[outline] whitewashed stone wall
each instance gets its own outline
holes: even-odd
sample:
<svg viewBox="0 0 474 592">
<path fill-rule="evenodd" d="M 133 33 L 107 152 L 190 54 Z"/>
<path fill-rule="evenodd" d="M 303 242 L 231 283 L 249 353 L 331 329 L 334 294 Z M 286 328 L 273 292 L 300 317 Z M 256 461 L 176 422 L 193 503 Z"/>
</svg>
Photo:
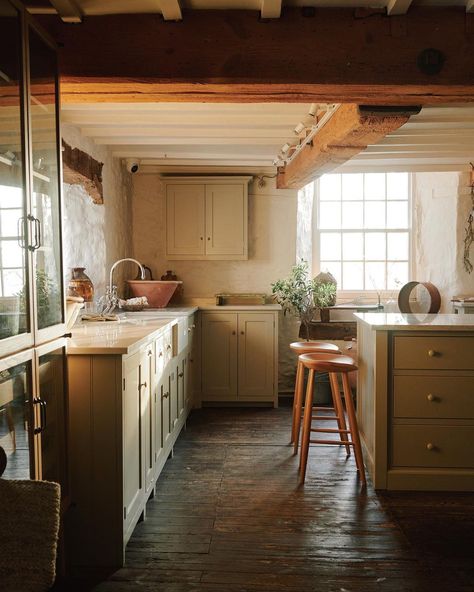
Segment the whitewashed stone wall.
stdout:
<svg viewBox="0 0 474 592">
<path fill-rule="evenodd" d="M 466 272 L 463 267 L 463 249 L 464 229 L 470 206 L 469 173 L 443 172 L 441 173 L 417 173 L 414 177 L 414 211 L 415 279 L 422 281 L 429 281 L 436 285 L 442 296 L 442 312 L 451 312 L 450 299 L 456 295 L 474 295 L 474 275 Z M 474 260 L 474 249 L 471 249 L 471 260 Z"/>
<path fill-rule="evenodd" d="M 119 159 L 113 158 L 109 150 L 103 146 L 98 146 L 91 140 L 82 136 L 79 129 L 70 125 L 64 125 L 62 130 L 63 139 L 70 145 L 84 151 L 97 160 L 104 163 L 103 174 L 104 204 L 100 205 L 94 203 L 82 186 L 63 184 L 63 235 L 65 282 L 69 281 L 71 267 L 84 267 L 94 284 L 96 297 L 103 294 L 111 265 L 115 260 L 132 255 L 131 192 L 131 175 L 126 172 Z M 117 278 L 120 282 L 126 273 L 135 278 L 136 272 L 132 265 L 127 269 L 118 270 Z"/>
</svg>

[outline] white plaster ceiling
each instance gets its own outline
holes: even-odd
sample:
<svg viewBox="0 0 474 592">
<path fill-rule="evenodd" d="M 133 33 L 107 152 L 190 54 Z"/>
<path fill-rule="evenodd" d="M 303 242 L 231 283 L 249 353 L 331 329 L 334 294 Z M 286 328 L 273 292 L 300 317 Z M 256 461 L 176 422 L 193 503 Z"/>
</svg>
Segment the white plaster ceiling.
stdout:
<svg viewBox="0 0 474 592">
<path fill-rule="evenodd" d="M 50 0 L 43 3 L 32 2 L 30 8 L 33 13 L 56 11 L 67 21 L 76 22 L 80 20 L 83 15 L 95 15 L 137 13 L 155 13 L 162 14 L 165 20 L 180 20 L 187 10 L 199 10 L 220 9 L 231 10 L 235 9 L 260 11 L 262 18 L 279 18 L 284 7 L 324 7 L 335 8 L 339 7 L 352 8 L 366 7 L 371 8 L 386 8 L 388 14 L 405 14 L 411 6 L 429 5 L 442 6 L 465 6 L 467 11 L 474 11 L 474 0 Z"/>
<path fill-rule="evenodd" d="M 143 167 L 157 167 L 161 170 L 171 170 L 175 167 L 186 167 L 193 171 L 198 167 L 272 167 L 283 145 L 297 143 L 300 137 L 293 131 L 299 121 L 311 126 L 310 105 L 281 103 L 249 104 L 163 103 L 113 104 L 98 103 L 94 104 L 64 104 L 62 112 L 62 121 L 79 127 L 83 135 L 92 139 L 96 144 L 108 146 L 115 158 L 140 158 Z M 389 135 L 377 145 L 371 146 L 343 166 L 341 170 L 370 170 L 389 167 L 395 170 L 456 170 L 467 169 L 470 161 L 474 161 L 474 105 L 424 107 L 420 114 L 411 118 L 408 123 Z"/>
</svg>

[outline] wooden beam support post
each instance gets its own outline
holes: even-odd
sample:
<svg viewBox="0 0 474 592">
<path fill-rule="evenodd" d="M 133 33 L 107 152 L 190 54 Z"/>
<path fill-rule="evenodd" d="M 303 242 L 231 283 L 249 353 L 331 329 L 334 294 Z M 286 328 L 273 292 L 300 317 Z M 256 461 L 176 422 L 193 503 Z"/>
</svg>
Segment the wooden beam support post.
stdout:
<svg viewBox="0 0 474 592">
<path fill-rule="evenodd" d="M 164 22 L 160 14 L 140 14 L 88 16 L 79 27 L 69 27 L 52 15 L 37 17 L 61 45 L 60 58 L 62 101 L 67 102 L 187 101 L 212 102 L 297 102 L 408 105 L 474 101 L 474 36 L 466 34 L 466 6 L 424 8 L 415 4 L 410 7 L 405 35 L 392 35 L 393 18 L 383 13 L 357 18 L 353 9 L 318 9 L 313 18 L 297 8 L 287 7 L 283 18 L 267 20 L 255 19 L 255 11 L 190 10 L 181 22 Z M 433 56 L 437 58 L 437 70 L 432 66 Z"/>
<path fill-rule="evenodd" d="M 261 9 L 261 19 L 269 19 L 280 18 L 281 14 L 282 4 L 282 0 L 262 0 Z"/>
<path fill-rule="evenodd" d="M 82 14 L 80 10 L 74 0 L 50 0 L 52 5 L 57 11 L 59 15 L 63 22 L 68 23 L 78 23 L 82 22 Z"/>
<path fill-rule="evenodd" d="M 82 186 L 89 195 L 95 204 L 103 204 L 103 196 L 102 173 L 103 163 L 99 162 L 84 152 L 77 148 L 73 148 L 63 140 L 62 144 L 63 148 L 62 158 L 63 164 L 63 182 L 72 185 L 76 184 Z"/>
<path fill-rule="evenodd" d="M 295 157 L 286 166 L 279 169 L 277 179 L 277 187 L 281 189 L 299 189 L 323 174 L 327 173 L 341 165 L 366 148 L 370 144 L 376 144 L 388 134 L 407 122 L 410 116 L 419 112 L 421 107 L 401 108 L 392 108 L 366 107 L 353 104 L 342 104 L 314 137 L 312 143 L 301 149 Z"/>
<path fill-rule="evenodd" d="M 387 7 L 387 14 L 391 16 L 406 14 L 413 0 L 388 0 Z"/>
<path fill-rule="evenodd" d="M 178 21 L 182 19 L 182 14 L 179 0 L 160 0 L 160 5 L 162 13 L 164 20 L 169 21 Z"/>
</svg>

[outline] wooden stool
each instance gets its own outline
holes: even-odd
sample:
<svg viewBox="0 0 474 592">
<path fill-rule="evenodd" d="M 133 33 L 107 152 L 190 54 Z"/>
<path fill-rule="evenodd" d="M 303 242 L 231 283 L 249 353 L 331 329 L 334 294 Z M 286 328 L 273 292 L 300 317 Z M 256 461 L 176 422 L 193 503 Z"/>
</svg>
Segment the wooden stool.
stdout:
<svg viewBox="0 0 474 592">
<path fill-rule="evenodd" d="M 304 368 L 299 359 L 300 354 L 323 353 L 339 354 L 341 353 L 338 347 L 331 343 L 320 341 L 306 341 L 304 342 L 294 342 L 290 344 L 290 349 L 298 354 L 298 359 L 295 386 L 293 405 L 292 424 L 291 439 L 290 444 L 294 443 L 294 454 L 296 455 L 298 451 L 299 438 L 303 403 Z M 333 400 L 333 404 L 335 407 L 334 386 L 331 380 L 331 388 Z"/>
<path fill-rule="evenodd" d="M 358 472 L 362 483 L 366 482 L 364 465 L 355 411 L 348 377 L 348 373 L 358 369 L 353 359 L 347 356 L 321 353 L 317 354 L 304 354 L 298 357 L 304 368 L 309 370 L 304 413 L 300 463 L 300 483 L 304 482 L 305 478 L 309 448 L 310 443 L 334 445 L 344 444 L 346 448 L 353 447 Z M 315 372 L 327 372 L 337 381 L 337 372 L 341 375 L 349 425 L 349 429 L 340 427 L 344 411 L 339 388 L 332 392 L 336 400 L 335 411 L 338 418 L 338 429 L 332 428 L 311 428 L 312 419 L 323 419 L 328 416 L 313 417 L 312 408 L 314 377 Z M 311 439 L 311 432 L 330 433 L 337 433 L 345 439 L 337 440 Z"/>
</svg>

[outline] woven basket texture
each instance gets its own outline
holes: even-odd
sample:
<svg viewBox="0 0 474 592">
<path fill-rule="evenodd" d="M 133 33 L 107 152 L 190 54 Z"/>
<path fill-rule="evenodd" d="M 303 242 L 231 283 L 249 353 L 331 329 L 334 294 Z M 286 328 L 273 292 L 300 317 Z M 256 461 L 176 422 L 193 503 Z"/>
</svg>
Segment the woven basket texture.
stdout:
<svg viewBox="0 0 474 592">
<path fill-rule="evenodd" d="M 53 585 L 55 578 L 57 545 L 60 520 L 60 485 L 46 481 L 12 480 L 0 479 L 0 591 L 5 592 L 42 592 L 47 590 Z"/>
</svg>

